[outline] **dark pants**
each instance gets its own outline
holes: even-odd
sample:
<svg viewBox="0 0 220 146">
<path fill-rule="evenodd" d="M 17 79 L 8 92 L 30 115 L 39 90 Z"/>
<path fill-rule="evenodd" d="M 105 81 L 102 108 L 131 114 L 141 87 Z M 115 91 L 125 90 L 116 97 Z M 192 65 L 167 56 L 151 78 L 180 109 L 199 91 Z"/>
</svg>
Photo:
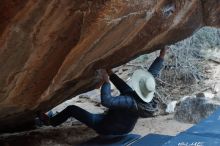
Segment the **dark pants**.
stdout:
<svg viewBox="0 0 220 146">
<path fill-rule="evenodd" d="M 69 117 L 73 117 L 79 121 L 83 123 L 89 127 L 97 131 L 102 131 L 102 127 L 100 127 L 101 124 L 99 123 L 103 122 L 104 118 L 109 115 L 103 114 L 93 114 L 77 106 L 73 105 L 69 106 L 62 111 L 53 117 L 49 119 L 52 126 L 56 126 L 61 124 L 66 121 Z M 123 95 L 133 91 L 125 82 L 116 75 L 112 74 L 114 75 L 110 76 L 110 79 L 117 88 L 121 93 Z"/>
<path fill-rule="evenodd" d="M 61 124 L 66 121 L 69 117 L 73 117 L 80 121 L 81 122 L 85 124 L 89 127 L 93 129 L 97 129 L 97 128 L 99 124 L 102 120 L 104 118 L 104 114 L 94 114 L 90 113 L 87 111 L 79 107 L 74 105 L 70 105 L 62 111 L 56 115 L 54 117 L 50 118 L 50 122 L 52 126 L 56 126 Z"/>
</svg>

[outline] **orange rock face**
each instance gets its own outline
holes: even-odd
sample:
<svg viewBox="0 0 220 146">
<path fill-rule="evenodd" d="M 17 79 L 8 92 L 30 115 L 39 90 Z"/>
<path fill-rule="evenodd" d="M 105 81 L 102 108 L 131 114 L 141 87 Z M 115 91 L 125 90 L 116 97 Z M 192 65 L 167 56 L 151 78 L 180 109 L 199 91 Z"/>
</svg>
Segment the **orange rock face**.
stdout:
<svg viewBox="0 0 220 146">
<path fill-rule="evenodd" d="M 0 3 L 0 76 L 0 131 L 10 131 L 19 128 L 28 123 L 30 123 L 38 110 L 47 110 L 58 104 L 66 99 L 83 92 L 93 89 L 95 85 L 99 82 L 99 77 L 96 70 L 102 68 L 111 68 L 124 63 L 141 54 L 151 52 L 164 46 L 181 40 L 189 36 L 196 30 L 204 26 L 213 26 L 218 27 L 220 24 L 220 0 L 106 0 L 12 0 L 1 0 Z"/>
</svg>

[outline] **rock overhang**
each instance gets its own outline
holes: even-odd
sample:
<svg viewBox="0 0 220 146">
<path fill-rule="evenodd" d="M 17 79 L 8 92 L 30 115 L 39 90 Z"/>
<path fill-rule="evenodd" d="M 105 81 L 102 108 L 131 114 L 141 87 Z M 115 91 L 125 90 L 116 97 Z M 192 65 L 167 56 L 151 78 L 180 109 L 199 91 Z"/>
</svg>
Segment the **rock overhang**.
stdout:
<svg viewBox="0 0 220 146">
<path fill-rule="evenodd" d="M 189 36 L 196 30 L 205 25 L 219 27 L 220 0 L 209 1 L 201 0 L 194 0 L 190 1 L 186 0 L 147 0 L 131 1 L 124 0 L 120 1 L 98 0 L 93 1 L 85 0 L 79 0 L 75 1 L 69 0 L 58 1 L 54 0 L 41 0 L 37 1 L 31 0 L 25 0 L 21 2 L 17 0 L 2 0 L 0 3 L 0 17 L 1 21 L 0 28 L 0 102 L 0 131 L 6 131 L 10 129 L 15 129 L 32 121 L 38 110 L 47 110 L 67 99 L 73 96 L 86 91 L 92 90 L 99 81 L 99 77 L 95 70 L 102 68 L 111 68 L 122 64 L 143 53 L 148 53 L 161 48 L 168 44 L 174 43 Z"/>
</svg>

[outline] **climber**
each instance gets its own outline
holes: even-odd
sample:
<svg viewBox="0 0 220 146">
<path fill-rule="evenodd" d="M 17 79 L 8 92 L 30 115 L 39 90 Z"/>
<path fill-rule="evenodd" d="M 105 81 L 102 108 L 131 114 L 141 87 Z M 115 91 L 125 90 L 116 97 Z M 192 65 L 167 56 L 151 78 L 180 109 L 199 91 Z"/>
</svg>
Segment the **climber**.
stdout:
<svg viewBox="0 0 220 146">
<path fill-rule="evenodd" d="M 162 49 L 160 52 L 160 56 L 156 59 L 150 67 L 149 72 L 142 70 L 136 70 L 132 76 L 132 85 L 133 89 L 129 86 L 121 79 L 109 69 L 105 70 L 101 70 L 101 74 L 104 81 L 105 81 L 101 88 L 101 104 L 109 109 L 108 110 L 107 113 L 99 114 L 93 114 L 75 105 L 71 105 L 66 108 L 62 111 L 56 115 L 50 118 L 44 113 L 40 113 L 38 116 L 41 121 L 46 125 L 56 126 L 66 121 L 69 117 L 73 117 L 85 124 L 89 127 L 95 130 L 98 134 L 103 135 L 123 135 L 129 133 L 134 127 L 136 123 L 138 118 L 142 116 L 143 112 L 146 117 L 146 112 L 148 117 L 153 116 L 153 114 L 157 108 L 157 104 L 153 99 L 155 88 L 155 82 L 154 77 L 158 75 L 160 71 L 163 66 L 163 60 L 165 53 L 166 49 Z M 121 93 L 119 96 L 113 97 L 111 94 L 111 90 L 109 78 L 111 81 Z"/>
</svg>

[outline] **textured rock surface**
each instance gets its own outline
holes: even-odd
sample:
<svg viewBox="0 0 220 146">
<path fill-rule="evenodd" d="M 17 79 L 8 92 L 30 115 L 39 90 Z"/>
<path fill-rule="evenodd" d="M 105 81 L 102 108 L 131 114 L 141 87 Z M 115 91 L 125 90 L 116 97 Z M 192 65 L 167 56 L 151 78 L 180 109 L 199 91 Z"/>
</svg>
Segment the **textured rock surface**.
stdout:
<svg viewBox="0 0 220 146">
<path fill-rule="evenodd" d="M 96 70 L 100 68 L 114 67 L 128 61 L 141 54 L 151 52 L 168 44 L 181 40 L 189 36 L 197 29 L 203 26 L 220 26 L 220 0 L 130 0 L 48 0 L 1 0 L 0 3 L 0 77 L 0 131 L 14 130 L 31 121 L 38 110 L 46 110 L 54 106 L 70 97 L 93 88 L 95 84 L 99 81 Z"/>
<path fill-rule="evenodd" d="M 188 97 L 180 103 L 180 105 L 176 107 L 176 111 L 174 117 L 177 120 L 181 122 L 190 123 L 194 124 L 199 122 L 203 119 L 206 118 L 213 113 L 216 109 L 220 107 L 220 103 L 212 101 L 210 98 L 204 97 Z"/>
<path fill-rule="evenodd" d="M 63 127 L 55 128 L 49 127 L 51 128 L 43 128 L 36 130 L 29 131 L 16 133 L 12 134 L 4 134 L 0 135 L 0 145 L 3 146 L 76 146 L 91 139 L 92 138 L 96 137 L 98 135 L 93 130 L 87 127 L 78 125 L 73 125 L 75 126 L 67 127 Z"/>
</svg>

